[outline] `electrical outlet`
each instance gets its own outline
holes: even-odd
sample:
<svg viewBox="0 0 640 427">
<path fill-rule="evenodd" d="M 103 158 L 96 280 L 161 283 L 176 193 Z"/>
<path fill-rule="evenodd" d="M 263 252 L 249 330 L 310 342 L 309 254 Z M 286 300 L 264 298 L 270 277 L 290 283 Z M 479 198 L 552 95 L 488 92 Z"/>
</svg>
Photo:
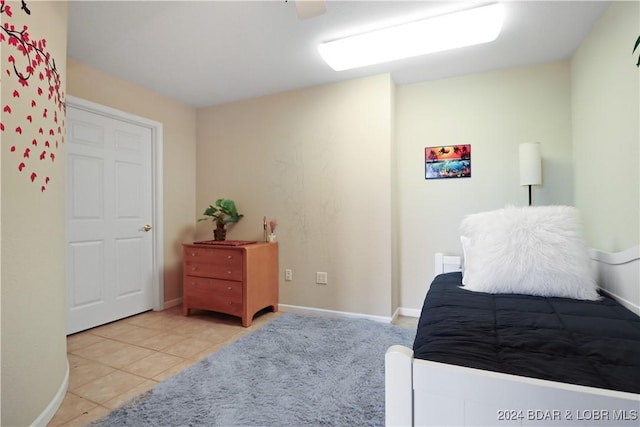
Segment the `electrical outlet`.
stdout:
<svg viewBox="0 0 640 427">
<path fill-rule="evenodd" d="M 285 269 L 285 281 L 292 281 L 293 277 L 293 273 L 291 269 Z"/>
<path fill-rule="evenodd" d="M 316 275 L 316 283 L 326 285 L 328 282 L 327 272 L 317 272 Z"/>
</svg>

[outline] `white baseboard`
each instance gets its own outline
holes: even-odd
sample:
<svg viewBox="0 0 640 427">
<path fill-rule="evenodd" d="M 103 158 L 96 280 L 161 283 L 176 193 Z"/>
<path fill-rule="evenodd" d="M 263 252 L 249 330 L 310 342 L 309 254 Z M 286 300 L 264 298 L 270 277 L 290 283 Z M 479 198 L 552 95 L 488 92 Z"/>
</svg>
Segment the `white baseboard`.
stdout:
<svg viewBox="0 0 640 427">
<path fill-rule="evenodd" d="M 420 309 L 413 309 L 401 307 L 400 306 L 397 310 L 398 314 L 404 316 L 418 318 L 420 317 L 421 311 Z"/>
<path fill-rule="evenodd" d="M 56 393 L 52 399 L 47 406 L 39 416 L 33 421 L 32 426 L 45 426 L 49 423 L 56 413 L 63 401 L 67 391 L 69 382 L 69 377 L 70 369 L 69 364 L 67 359 L 66 370 L 63 379 Z"/>
<path fill-rule="evenodd" d="M 282 311 L 300 314 L 323 316 L 345 317 L 350 318 L 362 318 L 384 323 L 392 323 L 396 320 L 398 316 L 416 317 L 416 318 L 420 316 L 421 310 L 417 309 L 412 309 L 400 307 L 396 309 L 394 313 L 391 317 L 366 314 L 331 310 L 284 304 L 279 304 L 279 307 Z M 164 302 L 164 308 L 165 310 L 182 304 L 182 298 L 179 298 Z"/>
<path fill-rule="evenodd" d="M 393 323 L 397 320 L 399 316 L 409 317 L 414 318 L 419 318 L 421 313 L 421 309 L 413 309 L 402 307 L 398 307 L 395 311 L 391 321 Z"/>
<path fill-rule="evenodd" d="M 391 317 L 339 311 L 292 305 L 284 304 L 278 304 L 281 311 L 299 314 L 333 317 L 360 318 L 367 319 L 383 323 L 392 323 L 400 316 L 419 318 L 421 313 L 421 309 L 412 309 L 400 307 L 396 309 L 394 313 Z"/>
<path fill-rule="evenodd" d="M 284 304 L 279 304 L 279 309 L 282 311 L 298 314 L 332 317 L 359 318 L 372 320 L 383 323 L 392 323 L 392 317 L 372 315 L 367 314 L 357 313 L 338 311 L 308 307 L 299 306 Z"/>
<path fill-rule="evenodd" d="M 394 323 L 397 319 L 400 314 L 399 312 L 400 308 L 396 308 L 396 309 L 393 314 L 391 318 L 390 323 Z"/>
<path fill-rule="evenodd" d="M 183 298 L 178 298 L 169 301 L 165 301 L 164 304 L 163 309 L 165 310 L 182 304 Z"/>
</svg>

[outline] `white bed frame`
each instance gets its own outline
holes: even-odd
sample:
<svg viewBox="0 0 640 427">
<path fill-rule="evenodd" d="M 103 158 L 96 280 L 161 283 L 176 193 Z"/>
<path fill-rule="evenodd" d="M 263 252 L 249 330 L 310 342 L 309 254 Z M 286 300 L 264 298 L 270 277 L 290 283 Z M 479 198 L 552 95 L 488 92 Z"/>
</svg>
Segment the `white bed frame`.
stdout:
<svg viewBox="0 0 640 427">
<path fill-rule="evenodd" d="M 640 395 L 609 390 L 529 378 L 423 360 L 414 359 L 412 349 L 395 344 L 389 348 L 385 357 L 385 414 L 387 426 L 621 426 L 640 426 Z M 640 247 L 635 247 L 615 254 L 592 250 L 592 258 L 597 271 L 601 288 L 640 316 Z M 436 254 L 436 274 L 460 270 L 460 257 Z"/>
</svg>

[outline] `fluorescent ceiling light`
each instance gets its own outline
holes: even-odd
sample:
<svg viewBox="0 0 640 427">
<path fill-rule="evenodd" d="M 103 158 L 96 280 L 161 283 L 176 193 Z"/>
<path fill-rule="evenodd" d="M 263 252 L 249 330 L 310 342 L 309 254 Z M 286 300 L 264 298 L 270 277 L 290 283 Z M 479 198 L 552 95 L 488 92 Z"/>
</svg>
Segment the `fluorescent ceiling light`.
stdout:
<svg viewBox="0 0 640 427">
<path fill-rule="evenodd" d="M 338 71 L 456 48 L 489 42 L 497 38 L 502 28 L 504 17 L 504 8 L 502 4 L 494 4 L 486 6 L 391 27 L 320 44 L 318 48 L 321 56 L 330 67 Z"/>
</svg>

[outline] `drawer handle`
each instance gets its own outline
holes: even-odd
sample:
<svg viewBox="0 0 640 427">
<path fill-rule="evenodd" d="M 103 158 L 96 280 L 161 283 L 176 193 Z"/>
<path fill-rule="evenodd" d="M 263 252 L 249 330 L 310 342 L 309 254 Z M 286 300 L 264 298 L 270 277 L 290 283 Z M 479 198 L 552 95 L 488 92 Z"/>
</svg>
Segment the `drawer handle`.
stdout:
<svg viewBox="0 0 640 427">
<path fill-rule="evenodd" d="M 232 305 L 233 304 L 231 300 L 230 302 L 229 300 L 228 305 Z"/>
<path fill-rule="evenodd" d="M 231 288 L 230 286 L 226 289 L 231 290 L 232 290 L 232 286 Z"/>
<path fill-rule="evenodd" d="M 232 259 L 233 258 L 232 255 L 228 255 L 228 259 Z"/>
<path fill-rule="evenodd" d="M 232 275 L 232 270 L 231 272 L 230 270 L 226 273 L 230 275 L 231 273 Z"/>
<path fill-rule="evenodd" d="M 197 283 L 196 282 L 192 282 L 192 286 L 197 286 Z"/>
<path fill-rule="evenodd" d="M 192 252 L 191 255 L 192 257 L 197 255 L 195 254 L 197 253 Z"/>
<path fill-rule="evenodd" d="M 198 269 L 196 267 L 192 267 L 191 270 L 191 271 L 195 271 Z"/>
</svg>

